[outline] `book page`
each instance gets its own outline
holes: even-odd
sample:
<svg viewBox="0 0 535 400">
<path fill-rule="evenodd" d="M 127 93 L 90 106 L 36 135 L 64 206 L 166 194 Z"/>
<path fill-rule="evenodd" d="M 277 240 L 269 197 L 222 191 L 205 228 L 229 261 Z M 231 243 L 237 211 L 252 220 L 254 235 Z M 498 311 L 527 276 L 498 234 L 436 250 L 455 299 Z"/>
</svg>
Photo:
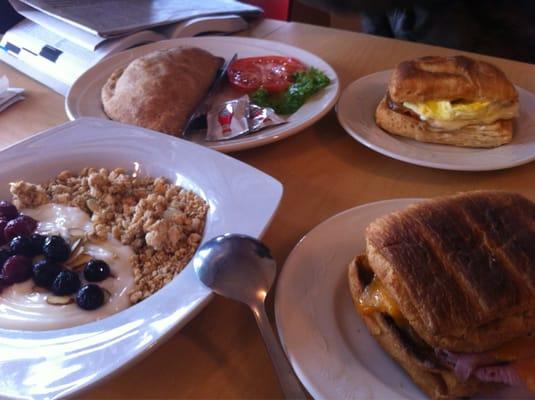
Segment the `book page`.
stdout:
<svg viewBox="0 0 535 400">
<path fill-rule="evenodd" d="M 107 39 L 96 35 L 95 35 L 68 23 L 37 10 L 25 4 L 18 0 L 9 0 L 10 3 L 17 12 L 33 22 L 55 33 L 88 50 L 93 51 L 102 43 Z"/>
<path fill-rule="evenodd" d="M 109 37 L 126 34 L 143 29 L 176 22 L 200 16 L 230 14 L 245 14 L 258 15 L 262 12 L 259 8 L 231 0 L 213 0 L 209 1 L 195 0 L 101 0 L 86 1 L 66 0 L 19 0 L 31 7 L 100 36 Z"/>
</svg>

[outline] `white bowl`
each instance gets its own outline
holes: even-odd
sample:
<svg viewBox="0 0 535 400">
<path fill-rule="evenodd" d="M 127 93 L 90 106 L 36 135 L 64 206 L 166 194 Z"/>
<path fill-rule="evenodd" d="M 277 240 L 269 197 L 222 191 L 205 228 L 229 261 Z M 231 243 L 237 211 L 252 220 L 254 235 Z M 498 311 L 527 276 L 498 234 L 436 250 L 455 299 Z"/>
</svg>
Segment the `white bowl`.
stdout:
<svg viewBox="0 0 535 400">
<path fill-rule="evenodd" d="M 87 166 L 112 168 L 122 167 L 155 177 L 164 176 L 177 184 L 194 191 L 210 203 L 203 241 L 227 232 L 247 234 L 258 238 L 270 222 L 282 195 L 282 185 L 271 177 L 241 162 L 212 150 L 167 135 L 144 129 L 95 118 L 83 118 L 54 128 L 20 142 L 0 152 L 0 198 L 9 200 L 8 182 L 22 179 L 37 183 L 46 181 L 65 169 L 77 171 Z M 53 398 L 69 395 L 96 382 L 130 363 L 150 351 L 183 326 L 211 300 L 211 292 L 198 281 L 190 263 L 169 284 L 147 299 L 123 311 L 96 322 L 65 329 L 45 331 L 20 331 L 0 329 L 0 397 L 14 397 Z"/>
</svg>

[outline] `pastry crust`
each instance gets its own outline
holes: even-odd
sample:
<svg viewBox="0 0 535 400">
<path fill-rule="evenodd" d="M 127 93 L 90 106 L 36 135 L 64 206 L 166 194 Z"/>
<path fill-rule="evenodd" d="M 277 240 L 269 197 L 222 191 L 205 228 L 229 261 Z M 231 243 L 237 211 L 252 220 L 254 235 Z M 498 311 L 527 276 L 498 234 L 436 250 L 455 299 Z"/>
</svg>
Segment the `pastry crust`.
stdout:
<svg viewBox="0 0 535 400">
<path fill-rule="evenodd" d="M 448 399 L 458 397 L 470 396 L 487 388 L 492 389 L 494 385 L 484 384 L 471 377 L 467 382 L 460 382 L 452 371 L 442 367 L 436 361 L 432 349 L 412 342 L 409 336 L 404 334 L 383 314 L 376 312 L 366 315 L 361 313 L 357 305 L 360 297 L 367 284 L 361 278 L 362 270 L 370 269 L 365 256 L 361 255 L 352 260 L 348 267 L 348 276 L 351 295 L 356 308 L 370 332 L 382 347 L 397 363 L 401 365 L 416 384 L 433 399 Z"/>
<path fill-rule="evenodd" d="M 509 340 L 535 332 L 535 249 L 533 245 L 535 234 L 535 203 L 518 194 L 494 191 L 478 191 L 424 201 L 401 211 L 379 218 L 369 225 L 366 231 L 366 253 L 371 267 L 383 285 L 397 302 L 402 313 L 419 336 L 431 346 L 462 352 L 476 352 L 490 350 Z"/>
<path fill-rule="evenodd" d="M 120 68 L 113 72 L 101 90 L 101 98 L 104 111 L 111 119 L 175 135 L 180 133 L 185 123 L 192 112 L 209 88 L 218 70 L 222 64 L 222 60 L 199 48 L 173 48 L 153 52 L 134 60 L 126 68 Z"/>
<path fill-rule="evenodd" d="M 518 95 L 515 88 L 502 71 L 490 63 L 479 61 L 463 56 L 446 57 L 428 56 L 400 63 L 393 72 L 388 87 L 391 98 L 397 103 L 408 102 L 418 103 L 430 100 L 453 100 L 474 101 L 483 99 L 494 101 L 517 101 Z"/>
<path fill-rule="evenodd" d="M 463 147 L 474 147 L 489 148 L 496 147 L 511 142 L 513 135 L 513 124 L 512 120 L 498 120 L 491 124 L 483 125 L 469 125 L 454 131 L 446 131 L 435 128 L 431 128 L 428 123 L 413 116 L 392 110 L 388 106 L 387 101 L 385 96 L 381 101 L 377 107 L 375 117 L 377 125 L 389 133 L 413 139 L 424 142 L 453 145 Z"/>
</svg>

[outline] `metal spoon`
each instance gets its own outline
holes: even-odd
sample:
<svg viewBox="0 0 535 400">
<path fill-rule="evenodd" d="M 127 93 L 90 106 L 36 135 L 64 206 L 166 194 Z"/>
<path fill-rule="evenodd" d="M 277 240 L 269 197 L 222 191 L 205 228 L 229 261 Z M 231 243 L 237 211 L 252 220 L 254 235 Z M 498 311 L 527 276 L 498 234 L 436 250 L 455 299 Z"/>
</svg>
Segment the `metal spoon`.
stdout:
<svg viewBox="0 0 535 400">
<path fill-rule="evenodd" d="M 276 274 L 276 264 L 267 247 L 259 241 L 251 237 L 235 234 L 226 234 L 212 239 L 201 246 L 193 259 L 194 268 L 201 282 L 218 294 L 241 302 L 249 306 L 253 312 L 269 354 L 276 370 L 283 394 L 287 398 L 294 398 L 305 399 L 306 395 L 295 375 L 272 329 L 265 311 L 265 299 L 274 281 Z"/>
</svg>

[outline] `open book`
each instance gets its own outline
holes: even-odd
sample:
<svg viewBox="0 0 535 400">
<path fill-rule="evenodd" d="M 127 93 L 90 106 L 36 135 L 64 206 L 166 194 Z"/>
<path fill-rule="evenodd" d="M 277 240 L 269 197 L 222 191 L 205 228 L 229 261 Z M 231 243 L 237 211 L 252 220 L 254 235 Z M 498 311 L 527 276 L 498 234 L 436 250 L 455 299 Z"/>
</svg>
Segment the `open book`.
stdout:
<svg viewBox="0 0 535 400">
<path fill-rule="evenodd" d="M 86 1 L 66 0 L 9 0 L 15 10 L 27 18 L 5 33 L 0 43 L 0 59 L 47 85 L 61 94 L 65 94 L 74 81 L 86 70 L 108 55 L 139 45 L 166 39 L 191 36 L 207 33 L 230 33 L 246 29 L 248 25 L 245 18 L 260 16 L 262 11 L 258 8 L 231 0 L 213 0 L 209 1 L 189 0 L 99 0 Z"/>
</svg>

